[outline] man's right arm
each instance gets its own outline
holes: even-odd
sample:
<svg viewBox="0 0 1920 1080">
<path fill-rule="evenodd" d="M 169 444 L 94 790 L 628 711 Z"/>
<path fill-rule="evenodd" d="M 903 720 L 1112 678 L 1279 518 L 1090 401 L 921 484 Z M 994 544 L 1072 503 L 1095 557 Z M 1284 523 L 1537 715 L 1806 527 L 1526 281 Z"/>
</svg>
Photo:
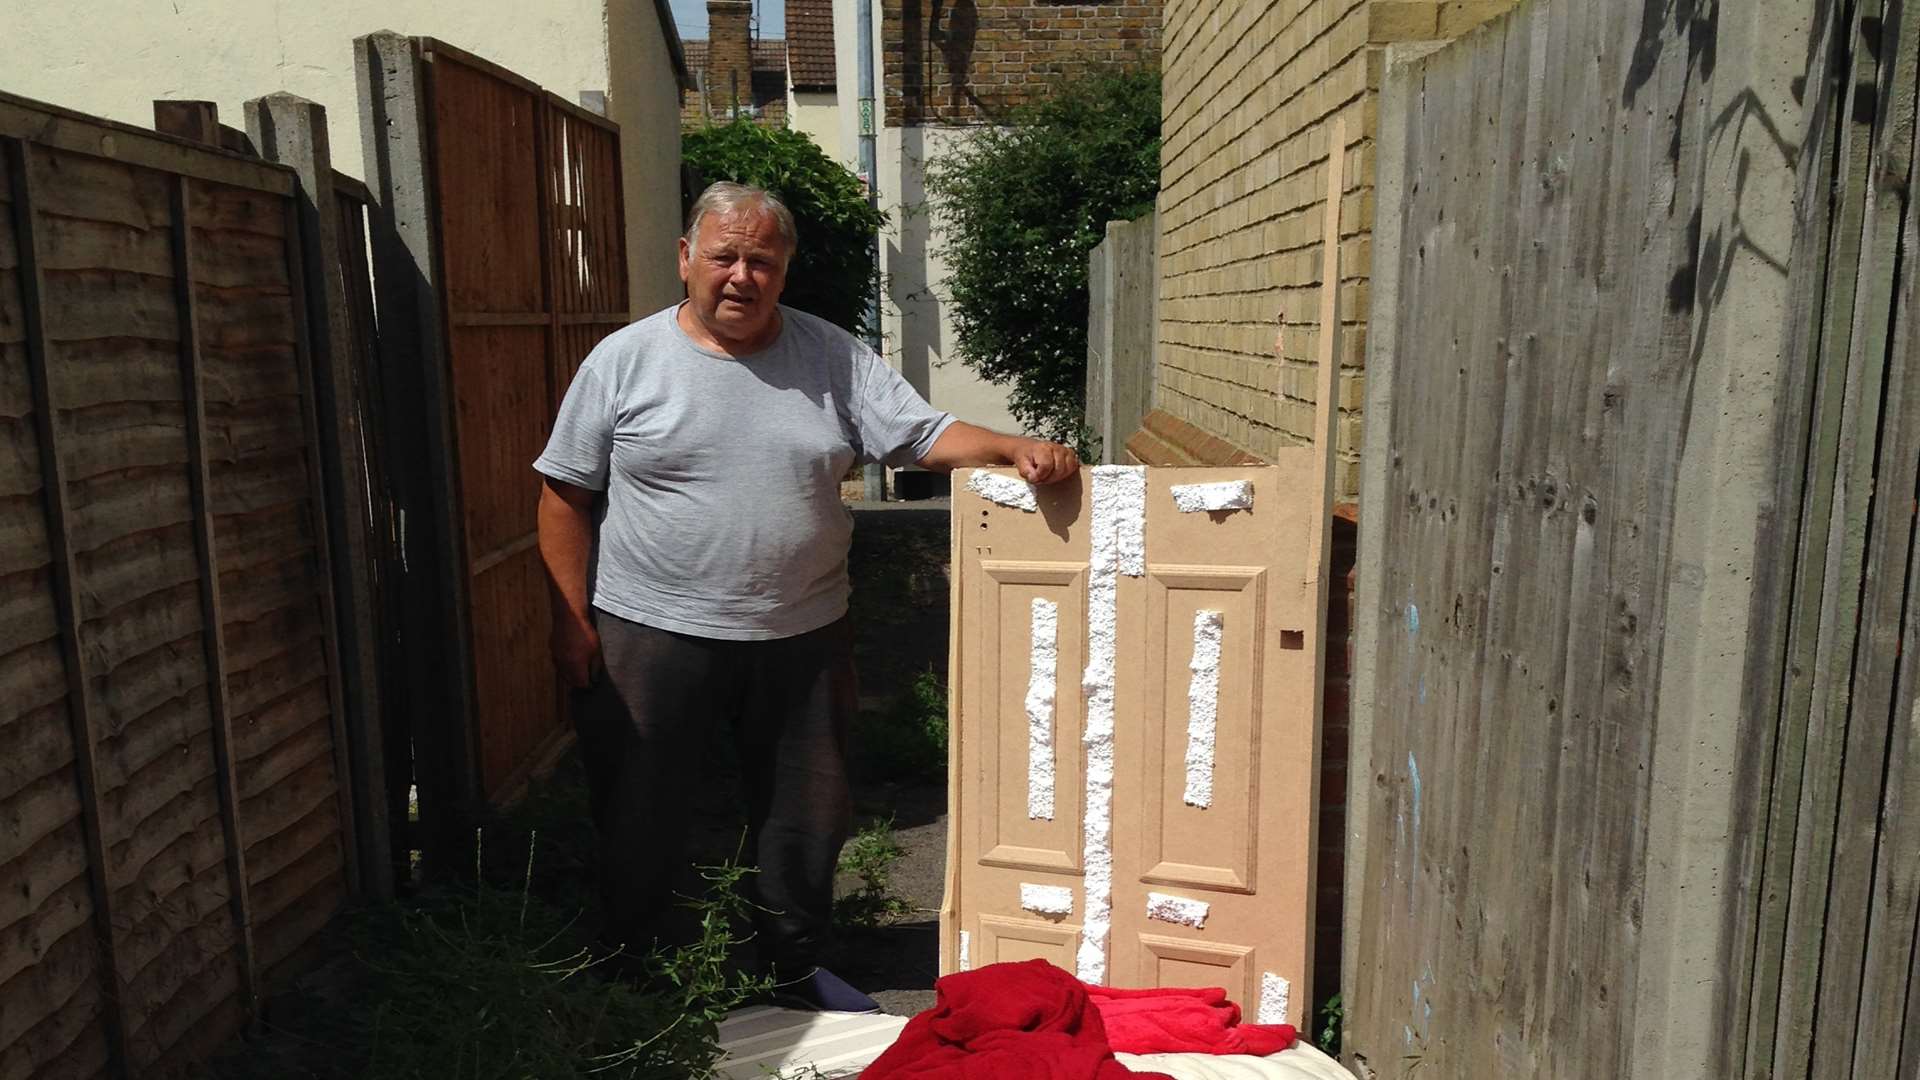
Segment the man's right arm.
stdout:
<svg viewBox="0 0 1920 1080">
<path fill-rule="evenodd" d="M 588 590 L 588 563 L 593 541 L 593 507 L 601 493 L 549 478 L 545 479 L 537 514 L 539 548 L 549 581 L 553 612 L 551 647 L 554 661 L 564 682 L 575 689 L 590 686 L 601 665 L 599 637 L 592 623 Z"/>
</svg>

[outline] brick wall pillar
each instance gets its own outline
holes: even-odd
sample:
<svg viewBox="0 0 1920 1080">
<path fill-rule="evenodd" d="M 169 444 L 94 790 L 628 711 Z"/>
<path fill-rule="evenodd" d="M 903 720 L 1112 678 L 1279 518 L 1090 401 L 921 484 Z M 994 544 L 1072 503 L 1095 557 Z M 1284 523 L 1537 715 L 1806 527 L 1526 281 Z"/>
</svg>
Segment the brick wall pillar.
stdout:
<svg viewBox="0 0 1920 1080">
<path fill-rule="evenodd" d="M 706 99 L 709 115 L 718 120 L 733 118 L 736 110 L 750 107 L 753 103 L 749 26 L 752 9 L 752 0 L 708 0 L 709 40 L 704 78 Z"/>
</svg>

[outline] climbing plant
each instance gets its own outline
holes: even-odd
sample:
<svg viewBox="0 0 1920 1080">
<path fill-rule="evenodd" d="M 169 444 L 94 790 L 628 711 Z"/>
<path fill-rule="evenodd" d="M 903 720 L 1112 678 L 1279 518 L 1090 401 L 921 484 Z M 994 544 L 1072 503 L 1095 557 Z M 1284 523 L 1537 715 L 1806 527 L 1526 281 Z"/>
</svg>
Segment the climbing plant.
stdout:
<svg viewBox="0 0 1920 1080">
<path fill-rule="evenodd" d="M 828 156 L 809 136 L 791 129 L 761 127 L 744 119 L 685 133 L 682 138 L 682 157 L 694 174 L 694 195 L 710 183 L 725 180 L 761 186 L 777 195 L 795 215 L 800 243 L 788 270 L 782 303 L 821 317 L 858 335 L 866 332 L 867 301 L 879 274 L 871 242 L 886 219 L 869 205 L 859 179 Z"/>
<path fill-rule="evenodd" d="M 927 185 L 935 218 L 945 229 L 944 253 L 950 268 L 946 289 L 954 311 L 960 359 L 989 381 L 1010 386 L 1010 410 L 1029 429 L 1088 449 L 1084 399 L 1088 309 L 1088 254 L 1103 238 L 1107 221 L 1134 219 L 1153 210 L 1159 184 L 1161 81 L 1157 69 L 1102 74 L 1058 85 L 1045 99 L 1012 110 L 1005 125 L 985 128 L 929 162 Z"/>
</svg>

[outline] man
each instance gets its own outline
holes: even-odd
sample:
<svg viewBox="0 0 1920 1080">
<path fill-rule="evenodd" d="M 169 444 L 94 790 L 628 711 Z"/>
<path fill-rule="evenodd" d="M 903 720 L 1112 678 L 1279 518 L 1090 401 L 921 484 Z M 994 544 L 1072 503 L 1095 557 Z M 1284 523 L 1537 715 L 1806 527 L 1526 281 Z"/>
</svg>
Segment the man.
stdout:
<svg viewBox="0 0 1920 1080">
<path fill-rule="evenodd" d="M 760 953 L 788 1000 L 826 1010 L 873 1011 L 873 1001 L 820 967 L 829 938 L 834 869 L 852 821 L 844 754 L 855 703 L 846 564 L 853 520 L 839 500 L 839 482 L 857 462 L 947 470 L 966 465 L 1014 465 L 1030 483 L 1052 483 L 1074 475 L 1080 463 L 1066 446 L 976 428 L 931 408 L 864 344 L 825 321 L 777 304 L 797 238 L 791 213 L 766 191 L 722 182 L 695 203 L 678 262 L 688 299 L 607 337 L 581 365 L 536 468 L 547 478 L 539 507 L 539 544 L 554 592 L 553 657 L 566 684 L 582 691 L 577 720 L 602 847 L 603 885 L 612 940 L 640 948 L 653 939 L 680 863 L 704 731 L 732 724 L 747 793 Z"/>
</svg>

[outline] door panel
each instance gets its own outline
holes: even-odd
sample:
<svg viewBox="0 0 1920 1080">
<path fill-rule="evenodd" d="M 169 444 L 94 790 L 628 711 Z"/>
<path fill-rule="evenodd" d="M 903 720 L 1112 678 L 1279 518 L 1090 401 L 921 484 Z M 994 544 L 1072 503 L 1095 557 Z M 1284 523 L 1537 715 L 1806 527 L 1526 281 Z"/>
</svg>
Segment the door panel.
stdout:
<svg viewBox="0 0 1920 1080">
<path fill-rule="evenodd" d="M 1317 452 L 1284 452 L 1271 467 L 1147 470 L 1145 574 L 1117 578 L 1111 910 L 1105 948 L 1107 980 L 1118 985 L 1221 985 L 1252 1014 L 1262 986 L 1284 981 L 1304 1002 L 1309 971 L 1324 589 L 1324 482 Z M 1038 513 L 996 504 L 956 484 L 952 822 L 956 822 L 943 917 L 943 967 L 958 965 L 960 932 L 968 933 L 971 965 L 1040 957 L 1077 974 L 1081 942 L 1102 940 L 1087 920 L 1085 711 L 1080 684 L 1087 657 L 1093 479 L 1087 473 L 1066 484 L 1037 489 Z M 1035 649 L 1034 601 L 1049 602 L 1057 614 L 1051 736 L 1054 776 L 1052 819 L 1036 815 L 1029 797 L 1035 754 L 1048 748 L 1027 705 L 1044 648 Z M 1253 506 L 1231 511 L 1183 512 L 1174 504 L 1173 485 L 1250 480 Z M 1021 908 L 1022 885 L 1070 887 L 1073 910 L 1053 916 Z"/>
<path fill-rule="evenodd" d="M 1084 666 L 1086 563 L 982 560 L 982 656 L 988 658 L 982 690 L 981 751 L 984 764 L 980 848 L 983 862 L 1012 869 L 1079 874 L 1081 866 L 1082 760 L 1080 753 L 1081 715 L 1078 673 Z M 1030 725 L 1026 702 L 1033 676 L 1032 607 L 1035 599 L 1053 602 L 1057 615 L 1051 727 L 1053 813 L 1048 819 L 1030 813 Z"/>
</svg>

